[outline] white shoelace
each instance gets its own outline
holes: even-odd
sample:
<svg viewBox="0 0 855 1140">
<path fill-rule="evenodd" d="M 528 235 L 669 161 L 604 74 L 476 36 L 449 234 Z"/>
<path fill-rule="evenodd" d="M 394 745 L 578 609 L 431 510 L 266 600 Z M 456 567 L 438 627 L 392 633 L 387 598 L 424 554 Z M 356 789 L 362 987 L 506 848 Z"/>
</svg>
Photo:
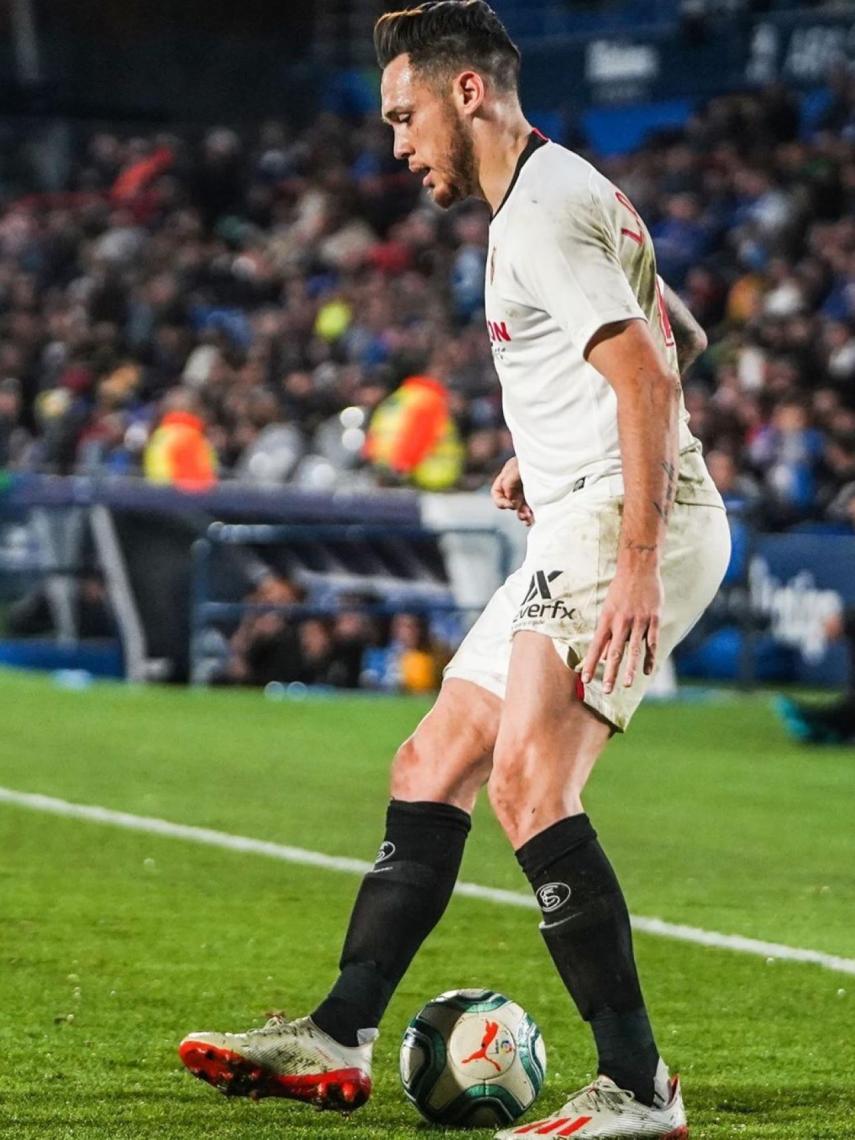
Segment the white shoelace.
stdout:
<svg viewBox="0 0 855 1140">
<path fill-rule="evenodd" d="M 610 1087 L 602 1085 L 598 1080 L 587 1086 L 571 1096 L 566 1103 L 565 1109 L 555 1115 L 566 1115 L 566 1106 L 572 1105 L 574 1110 L 621 1110 L 635 1100 L 633 1094 L 627 1090 L 621 1089 L 614 1086 Z"/>
<path fill-rule="evenodd" d="M 302 1018 L 290 1022 L 285 1013 L 275 1013 L 270 1015 L 264 1025 L 258 1028 L 248 1030 L 241 1036 L 266 1036 L 287 1034 L 296 1035 L 303 1032 L 313 1035 L 313 1026 L 308 1018 Z"/>
</svg>

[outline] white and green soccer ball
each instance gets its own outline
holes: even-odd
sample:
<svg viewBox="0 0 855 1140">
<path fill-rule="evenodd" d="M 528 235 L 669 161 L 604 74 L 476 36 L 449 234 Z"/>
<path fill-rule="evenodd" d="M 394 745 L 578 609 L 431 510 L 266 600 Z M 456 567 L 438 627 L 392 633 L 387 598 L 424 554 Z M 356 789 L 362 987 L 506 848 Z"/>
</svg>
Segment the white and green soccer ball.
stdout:
<svg viewBox="0 0 855 1140">
<path fill-rule="evenodd" d="M 543 1085 L 546 1068 L 546 1050 L 537 1025 L 519 1005 L 503 995 L 489 990 L 465 989 L 442 993 L 426 1005 L 409 1023 L 400 1049 L 400 1073 L 405 1093 L 424 1118 L 432 1123 L 463 1127 L 490 1127 L 512 1123 L 533 1104 Z"/>
</svg>

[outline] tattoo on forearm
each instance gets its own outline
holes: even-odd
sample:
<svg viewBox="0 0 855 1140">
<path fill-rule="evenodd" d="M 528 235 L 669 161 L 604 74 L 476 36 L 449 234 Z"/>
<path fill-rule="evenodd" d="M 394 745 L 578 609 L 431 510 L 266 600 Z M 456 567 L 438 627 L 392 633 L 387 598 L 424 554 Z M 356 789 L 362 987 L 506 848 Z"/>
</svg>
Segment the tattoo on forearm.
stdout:
<svg viewBox="0 0 855 1140">
<path fill-rule="evenodd" d="M 669 520 L 677 489 L 677 469 L 675 464 L 669 461 L 662 461 L 661 467 L 666 477 L 666 482 L 664 503 L 656 500 L 651 503 L 662 520 L 667 524 Z"/>
<path fill-rule="evenodd" d="M 654 553 L 658 548 L 658 544 L 644 544 L 627 539 L 624 544 L 625 549 L 642 553 Z"/>
</svg>

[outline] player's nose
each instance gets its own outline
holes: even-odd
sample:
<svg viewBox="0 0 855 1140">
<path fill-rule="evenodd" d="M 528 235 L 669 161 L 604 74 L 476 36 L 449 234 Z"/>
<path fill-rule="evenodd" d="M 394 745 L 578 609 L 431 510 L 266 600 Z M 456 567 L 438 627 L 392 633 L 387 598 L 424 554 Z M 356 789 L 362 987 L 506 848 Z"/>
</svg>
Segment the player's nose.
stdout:
<svg viewBox="0 0 855 1140">
<path fill-rule="evenodd" d="M 412 145 L 405 136 L 396 136 L 393 148 L 394 157 L 399 160 L 404 160 L 409 158 L 413 155 L 414 150 Z"/>
</svg>

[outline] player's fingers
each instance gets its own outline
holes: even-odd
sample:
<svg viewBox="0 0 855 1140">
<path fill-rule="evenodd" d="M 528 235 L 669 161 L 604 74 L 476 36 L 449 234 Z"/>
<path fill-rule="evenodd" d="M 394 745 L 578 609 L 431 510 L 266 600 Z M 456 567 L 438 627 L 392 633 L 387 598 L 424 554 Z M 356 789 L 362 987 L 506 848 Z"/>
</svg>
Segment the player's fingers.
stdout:
<svg viewBox="0 0 855 1140">
<path fill-rule="evenodd" d="M 513 503 L 506 492 L 500 476 L 494 480 L 491 489 L 491 497 L 495 505 L 500 509 L 512 509 Z"/>
<path fill-rule="evenodd" d="M 647 623 L 637 619 L 633 623 L 628 644 L 626 650 L 626 665 L 623 682 L 624 686 L 628 688 L 633 684 L 637 671 L 643 647 L 645 630 Z"/>
<path fill-rule="evenodd" d="M 513 489 L 506 477 L 504 471 L 501 471 L 494 479 L 491 485 L 491 494 L 494 500 L 503 499 L 501 500 L 510 501 Z"/>
<path fill-rule="evenodd" d="M 501 484 L 501 493 L 507 503 L 509 503 L 512 509 L 517 510 L 525 503 L 525 499 L 518 481 L 512 479 L 508 479 Z"/>
<path fill-rule="evenodd" d="M 608 612 L 604 611 L 597 626 L 588 650 L 583 661 L 581 673 L 583 683 L 586 684 L 590 682 L 605 651 L 611 635 L 611 616 Z"/>
<path fill-rule="evenodd" d="M 610 693 L 614 687 L 620 665 L 623 657 L 629 631 L 629 626 L 625 623 L 615 623 L 612 629 L 612 635 L 605 658 L 605 668 L 603 678 L 603 689 L 604 693 Z"/>
<path fill-rule="evenodd" d="M 659 621 L 658 616 L 653 616 L 649 623 L 646 635 L 646 648 L 644 666 L 644 671 L 645 675 L 651 675 L 655 667 L 659 638 Z"/>
<path fill-rule="evenodd" d="M 517 516 L 526 526 L 530 526 L 534 520 L 533 519 L 533 512 L 526 502 L 523 500 L 521 504 L 517 506 Z"/>
</svg>

